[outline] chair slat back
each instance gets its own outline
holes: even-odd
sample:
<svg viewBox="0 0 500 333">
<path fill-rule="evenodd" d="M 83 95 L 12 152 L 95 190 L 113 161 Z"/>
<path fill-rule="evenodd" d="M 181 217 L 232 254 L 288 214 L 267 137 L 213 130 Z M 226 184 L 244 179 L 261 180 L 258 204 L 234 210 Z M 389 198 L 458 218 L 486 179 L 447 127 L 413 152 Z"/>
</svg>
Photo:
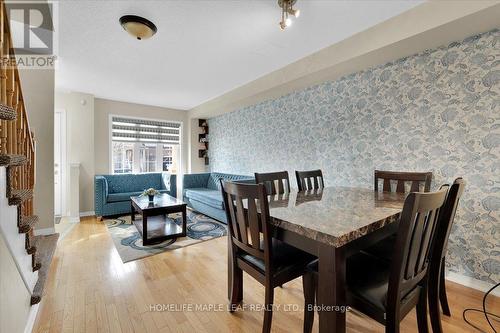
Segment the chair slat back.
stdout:
<svg viewBox="0 0 500 333">
<path fill-rule="evenodd" d="M 382 179 L 382 190 L 385 192 L 396 192 L 400 193 L 413 192 L 429 192 L 430 190 L 432 178 L 432 172 L 403 172 L 385 171 L 375 170 L 374 181 L 374 187 L 375 191 L 379 191 L 379 184 Z M 406 183 L 410 183 L 409 191 L 406 190 Z M 396 183 L 395 190 L 393 190 L 393 183 Z"/>
<path fill-rule="evenodd" d="M 457 178 L 451 187 L 444 205 L 441 210 L 441 212 L 433 246 L 434 246 L 432 256 L 438 260 L 444 257 L 446 253 L 447 244 L 456 213 L 457 208 L 461 197 L 464 191 L 466 183 L 462 178 Z"/>
<path fill-rule="evenodd" d="M 271 256 L 271 234 L 269 220 L 269 209 L 266 190 L 263 184 L 246 184 L 230 182 L 220 180 L 221 184 L 221 189 L 225 207 L 230 240 L 233 246 L 242 251 L 265 261 L 267 265 Z M 244 203 L 248 204 L 246 210 Z M 263 241 L 261 245 L 261 238 Z"/>
<path fill-rule="evenodd" d="M 323 178 L 322 171 L 318 169 L 319 170 L 301 171 L 295 171 L 298 189 L 299 191 L 303 191 L 319 189 L 324 189 L 324 183 Z"/>
<path fill-rule="evenodd" d="M 278 194 L 289 193 L 290 191 L 290 185 L 289 176 L 287 171 L 279 171 L 281 172 L 263 173 L 255 173 L 255 179 L 257 184 L 264 184 L 266 188 L 267 194 L 272 195 Z"/>
<path fill-rule="evenodd" d="M 413 192 L 409 194 L 405 201 L 399 224 L 399 228 L 394 251 L 395 254 L 392 265 L 389 286 L 389 296 L 398 299 L 393 301 L 399 302 L 399 300 L 422 281 L 427 271 L 430 254 L 431 245 L 439 218 L 440 210 L 444 203 L 448 189 L 448 185 L 444 185 L 439 191 L 427 193 L 421 192 Z"/>
</svg>

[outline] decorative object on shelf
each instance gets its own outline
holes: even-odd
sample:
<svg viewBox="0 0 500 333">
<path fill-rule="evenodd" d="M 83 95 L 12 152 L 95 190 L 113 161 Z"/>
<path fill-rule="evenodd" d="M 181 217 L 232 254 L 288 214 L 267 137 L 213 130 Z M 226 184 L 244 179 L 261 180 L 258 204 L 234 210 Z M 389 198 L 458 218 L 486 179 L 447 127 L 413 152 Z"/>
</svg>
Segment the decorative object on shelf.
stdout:
<svg viewBox="0 0 500 333">
<path fill-rule="evenodd" d="M 199 142 L 201 145 L 201 149 L 199 149 L 199 158 L 204 158 L 205 160 L 205 165 L 209 165 L 208 148 L 208 137 L 209 129 L 208 124 L 206 119 L 199 119 L 199 126 L 202 130 L 202 133 L 199 134 Z"/>
<path fill-rule="evenodd" d="M 125 15 L 120 18 L 119 21 L 124 30 L 134 37 L 139 40 L 147 39 L 153 36 L 157 32 L 157 28 L 154 23 L 142 17 L 134 15 Z"/>
<path fill-rule="evenodd" d="M 145 196 L 147 195 L 149 199 L 149 202 L 153 202 L 154 200 L 154 196 L 160 194 L 160 192 L 153 188 L 149 188 L 143 192 L 141 196 Z"/>
<path fill-rule="evenodd" d="M 292 23 L 292 19 L 288 16 L 290 15 L 296 18 L 298 18 L 300 14 L 300 10 L 299 9 L 295 9 L 292 7 L 296 4 L 297 0 L 278 0 L 278 4 L 282 10 L 281 13 L 281 20 L 279 24 L 281 29 L 281 30 L 285 30 L 285 28 L 290 26 Z"/>
</svg>

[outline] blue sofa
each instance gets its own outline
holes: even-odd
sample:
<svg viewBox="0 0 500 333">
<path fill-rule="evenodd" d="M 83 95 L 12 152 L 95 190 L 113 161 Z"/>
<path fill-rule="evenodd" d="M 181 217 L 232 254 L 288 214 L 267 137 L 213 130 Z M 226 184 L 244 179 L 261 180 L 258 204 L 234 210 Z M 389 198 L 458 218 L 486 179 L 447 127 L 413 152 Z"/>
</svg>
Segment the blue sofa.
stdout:
<svg viewBox="0 0 500 333">
<path fill-rule="evenodd" d="M 95 211 L 97 216 L 109 216 L 130 213 L 130 197 L 140 195 L 145 189 L 154 188 L 163 193 L 167 193 L 176 198 L 177 187 L 176 182 L 177 180 L 176 175 L 167 173 L 149 173 L 145 174 L 128 174 L 106 175 L 95 175 Z"/>
<path fill-rule="evenodd" d="M 190 208 L 222 222 L 227 223 L 220 186 L 220 179 L 249 183 L 254 183 L 255 181 L 254 176 L 248 176 L 218 173 L 200 173 L 198 174 L 187 174 L 183 176 L 183 199 Z"/>
</svg>

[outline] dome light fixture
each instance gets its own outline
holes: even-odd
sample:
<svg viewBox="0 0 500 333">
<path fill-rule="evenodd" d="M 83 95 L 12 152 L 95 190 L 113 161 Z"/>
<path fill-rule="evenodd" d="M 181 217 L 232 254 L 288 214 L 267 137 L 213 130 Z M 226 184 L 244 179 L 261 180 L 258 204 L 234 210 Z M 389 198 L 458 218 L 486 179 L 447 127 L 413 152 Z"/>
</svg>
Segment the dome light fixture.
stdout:
<svg viewBox="0 0 500 333">
<path fill-rule="evenodd" d="M 134 37 L 139 40 L 147 39 L 153 36 L 157 32 L 157 28 L 154 23 L 142 17 L 134 15 L 125 15 L 120 18 L 119 21 L 124 30 Z"/>
<path fill-rule="evenodd" d="M 299 9 L 295 9 L 292 7 L 296 4 L 297 0 L 278 0 L 278 4 L 282 10 L 281 15 L 281 20 L 279 23 L 281 30 L 285 30 L 285 28 L 290 26 L 292 23 L 292 21 L 289 15 L 298 18 L 300 14 L 300 10 Z"/>
</svg>

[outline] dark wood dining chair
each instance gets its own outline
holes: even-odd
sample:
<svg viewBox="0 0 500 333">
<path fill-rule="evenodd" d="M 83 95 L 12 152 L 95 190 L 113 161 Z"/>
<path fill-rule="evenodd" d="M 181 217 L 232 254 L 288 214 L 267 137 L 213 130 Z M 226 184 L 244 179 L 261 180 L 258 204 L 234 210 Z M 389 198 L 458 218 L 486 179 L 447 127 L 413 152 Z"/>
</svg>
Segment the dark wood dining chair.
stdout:
<svg viewBox="0 0 500 333">
<path fill-rule="evenodd" d="M 348 258 L 346 264 L 346 282 L 347 286 L 346 295 L 347 305 L 369 316 L 386 327 L 385 332 L 399 332 L 400 321 L 416 306 L 417 314 L 418 332 L 423 333 L 428 333 L 427 314 L 427 272 L 429 268 L 429 260 L 430 250 L 440 211 L 446 198 L 447 187 L 438 191 L 429 193 L 417 192 L 410 193 L 405 201 L 400 220 L 392 261 L 388 262 L 367 253 L 359 252 Z M 317 261 L 309 265 L 309 272 L 303 277 L 305 305 L 304 332 L 310 332 L 314 318 L 313 305 L 316 293 L 321 292 L 316 290 L 317 282 Z"/>
<path fill-rule="evenodd" d="M 387 171 L 375 170 L 374 175 L 374 191 L 379 192 L 379 186 L 382 182 L 382 190 L 385 192 L 393 192 L 406 193 L 408 188 L 412 192 L 429 192 L 430 190 L 432 178 L 432 172 L 407 172 Z M 396 239 L 396 232 L 377 243 L 364 250 L 365 252 L 384 259 L 390 260 L 393 254 L 393 250 Z M 408 183 L 411 186 L 407 186 Z"/>
<path fill-rule="evenodd" d="M 266 189 L 268 195 L 273 195 L 286 193 L 290 193 L 290 186 L 289 175 L 287 171 L 278 171 L 280 172 L 262 173 L 255 173 L 255 179 L 257 184 L 261 183 L 265 185 Z"/>
<path fill-rule="evenodd" d="M 383 171 L 375 170 L 375 191 L 378 191 L 378 186 L 382 178 L 383 182 L 383 191 L 392 191 L 393 187 L 390 185 L 396 180 L 396 191 L 401 190 L 403 193 L 407 187 L 403 184 L 411 181 L 410 191 L 422 191 L 427 192 L 430 190 L 432 177 L 432 172 L 403 172 Z M 374 255 L 380 258 L 390 260 L 393 254 L 393 246 L 396 240 L 395 234 L 364 250 L 366 252 Z M 443 314 L 447 316 L 451 316 L 445 288 L 444 266 L 443 266 L 441 282 L 442 287 L 439 291 L 441 305 L 443 310 Z M 445 258 L 442 259 L 442 266 L 445 262 Z"/>
<path fill-rule="evenodd" d="M 461 178 L 456 178 L 449 191 L 444 205 L 441 210 L 440 219 L 437 227 L 431 255 L 431 260 L 429 270 L 429 311 L 433 333 L 439 333 L 443 332 L 441 322 L 439 302 L 443 310 L 443 314 L 451 315 L 449 308 L 446 294 L 445 277 L 445 260 L 447 245 L 449 237 L 459 202 L 465 188 L 465 181 Z"/>
<path fill-rule="evenodd" d="M 324 189 L 324 184 L 322 171 L 318 169 L 319 170 L 301 171 L 295 171 L 298 189 L 298 191 L 302 191 L 320 189 Z"/>
<path fill-rule="evenodd" d="M 374 187 L 375 191 L 379 191 L 379 184 L 382 179 L 382 191 L 403 193 L 410 192 L 429 192 L 430 190 L 432 178 L 432 172 L 407 172 L 385 171 L 375 170 L 374 177 Z M 406 184 L 410 184 L 409 191 L 406 190 Z M 397 184 L 394 191 L 393 189 L 393 183 Z"/>
<path fill-rule="evenodd" d="M 248 184 L 225 182 L 221 180 L 221 189 L 226 209 L 226 214 L 229 231 L 229 254 L 232 266 L 229 282 L 231 287 L 230 302 L 230 312 L 235 311 L 243 295 L 243 270 L 265 286 L 265 306 L 263 327 L 262 332 L 271 332 L 272 310 L 274 296 L 274 288 L 303 275 L 306 270 L 307 264 L 314 260 L 314 257 L 292 246 L 286 244 L 272 237 L 272 230 L 269 221 L 269 209 L 266 190 L 263 184 Z"/>
</svg>

